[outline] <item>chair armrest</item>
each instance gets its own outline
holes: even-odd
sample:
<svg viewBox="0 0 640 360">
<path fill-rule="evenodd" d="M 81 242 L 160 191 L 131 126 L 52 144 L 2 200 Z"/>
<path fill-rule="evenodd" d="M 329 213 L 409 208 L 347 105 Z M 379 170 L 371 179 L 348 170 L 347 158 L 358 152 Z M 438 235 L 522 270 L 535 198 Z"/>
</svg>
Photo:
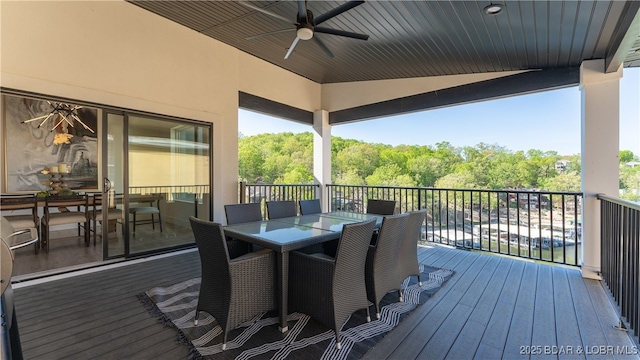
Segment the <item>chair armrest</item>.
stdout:
<svg viewBox="0 0 640 360">
<path fill-rule="evenodd" d="M 6 241 L 8 243 L 11 250 L 14 250 L 33 244 L 39 240 L 37 234 L 37 230 L 34 228 L 27 228 L 29 229 L 24 229 L 16 231 L 9 235 Z M 29 233 L 31 235 L 29 239 L 20 243 L 13 243 L 11 239 L 17 236 Z"/>
<path fill-rule="evenodd" d="M 335 265 L 335 258 L 324 254 L 307 254 L 302 252 L 296 251 L 292 251 L 290 254 L 290 263 L 294 262 L 299 263 L 309 262 L 309 266 L 324 268 L 322 270 L 328 269 L 332 270 Z"/>
<path fill-rule="evenodd" d="M 256 278 L 257 276 L 267 272 L 267 269 L 272 272 L 275 270 L 275 253 L 269 249 L 263 249 L 259 251 L 246 254 L 234 259 L 231 259 L 229 263 L 229 270 L 232 276 L 232 277 L 239 276 L 241 273 L 248 274 L 250 278 Z"/>
<path fill-rule="evenodd" d="M 333 291 L 335 260 L 294 251 L 290 253 L 289 276 L 289 290 L 288 294 L 290 311 L 302 312 L 318 319 L 323 319 L 324 323 L 330 321 L 324 318 L 329 312 L 333 305 Z"/>
<path fill-rule="evenodd" d="M 263 249 L 255 252 L 251 252 L 230 260 L 230 264 L 240 263 L 244 262 L 251 261 L 257 258 L 267 257 L 273 253 L 273 250 L 269 249 Z"/>
</svg>

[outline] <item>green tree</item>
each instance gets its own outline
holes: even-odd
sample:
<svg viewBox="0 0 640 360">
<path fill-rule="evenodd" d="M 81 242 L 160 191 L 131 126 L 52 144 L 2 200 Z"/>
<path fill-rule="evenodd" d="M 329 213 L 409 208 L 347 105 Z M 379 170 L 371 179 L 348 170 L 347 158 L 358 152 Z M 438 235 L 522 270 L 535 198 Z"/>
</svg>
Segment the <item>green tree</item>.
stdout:
<svg viewBox="0 0 640 360">
<path fill-rule="evenodd" d="M 310 173 L 307 167 L 300 163 L 292 163 L 287 169 L 283 176 L 277 179 L 276 178 L 276 183 L 291 184 L 304 184 L 313 183 L 314 178 L 312 173 Z"/>
<path fill-rule="evenodd" d="M 261 152 L 251 141 L 247 140 L 248 141 L 241 141 L 239 144 L 238 156 L 239 160 L 239 176 L 242 181 L 255 182 L 258 178 L 262 177 L 262 169 L 264 162 Z"/>
<path fill-rule="evenodd" d="M 460 171 L 458 172 L 449 174 L 444 176 L 436 181 L 435 185 L 437 188 L 454 189 L 471 189 L 476 187 L 476 184 L 474 184 L 474 177 L 473 173 Z"/>
<path fill-rule="evenodd" d="M 366 178 L 366 182 L 368 185 L 381 186 L 391 186 L 412 187 L 416 186 L 413 180 L 409 175 L 405 174 L 397 164 L 388 164 L 379 167 L 374 170 L 373 174 Z"/>
<path fill-rule="evenodd" d="M 336 158 L 337 172 L 338 174 L 347 172 L 349 170 L 355 170 L 360 177 L 364 178 L 372 174 L 379 165 L 379 153 L 373 145 L 364 143 L 359 143 L 345 148 L 338 152 Z"/>
<path fill-rule="evenodd" d="M 635 157 L 632 151 L 628 150 L 622 150 L 620 151 L 619 152 L 619 161 L 622 165 L 623 164 L 634 161 Z"/>
<path fill-rule="evenodd" d="M 581 189 L 581 178 L 579 174 L 574 172 L 565 172 L 553 177 L 547 178 L 541 180 L 541 189 L 554 192 L 579 192 Z"/>
</svg>

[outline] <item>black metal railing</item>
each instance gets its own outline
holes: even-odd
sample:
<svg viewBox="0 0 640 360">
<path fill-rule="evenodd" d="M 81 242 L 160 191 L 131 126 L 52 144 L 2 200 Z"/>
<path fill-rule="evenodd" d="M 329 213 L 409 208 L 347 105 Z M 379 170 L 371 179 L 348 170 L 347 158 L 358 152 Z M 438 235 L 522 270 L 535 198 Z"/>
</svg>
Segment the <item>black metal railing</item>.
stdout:
<svg viewBox="0 0 640 360">
<path fill-rule="evenodd" d="M 427 217 L 423 233 L 423 241 L 441 243 L 463 248 L 487 251 L 532 259 L 572 265 L 580 265 L 581 229 L 581 208 L 582 194 L 574 192 L 556 192 L 513 190 L 443 189 L 373 186 L 327 185 L 329 196 L 329 209 L 366 212 L 366 203 L 368 199 L 396 200 L 396 214 L 419 209 L 427 209 Z"/>
<path fill-rule="evenodd" d="M 274 201 L 289 200 L 298 202 L 300 200 L 307 200 L 319 198 L 320 185 L 316 184 L 248 184 L 244 182 L 240 182 L 239 187 L 239 203 L 262 203 L 263 214 L 266 214 L 266 201 Z"/>
<path fill-rule="evenodd" d="M 619 308 L 621 316 L 627 321 L 628 325 L 634 331 L 634 336 L 638 337 L 640 322 L 640 266 L 639 262 L 640 250 L 640 204 L 604 195 L 599 195 L 601 214 L 601 273 L 603 280 L 609 289 Z"/>
<path fill-rule="evenodd" d="M 335 185 L 330 183 L 326 188 L 328 199 L 327 209 L 331 211 L 342 210 L 360 212 L 365 212 L 368 199 L 396 200 L 396 214 L 426 208 L 427 215 L 422 234 L 422 242 L 435 242 L 467 249 L 486 251 L 531 259 L 578 266 L 581 262 L 581 210 L 582 194 L 575 192 L 558 192 L 514 190 L 444 189 L 408 187 Z M 263 203 L 270 200 L 293 200 L 319 198 L 320 188 L 318 184 L 248 184 L 240 182 L 239 203 L 258 202 Z"/>
</svg>

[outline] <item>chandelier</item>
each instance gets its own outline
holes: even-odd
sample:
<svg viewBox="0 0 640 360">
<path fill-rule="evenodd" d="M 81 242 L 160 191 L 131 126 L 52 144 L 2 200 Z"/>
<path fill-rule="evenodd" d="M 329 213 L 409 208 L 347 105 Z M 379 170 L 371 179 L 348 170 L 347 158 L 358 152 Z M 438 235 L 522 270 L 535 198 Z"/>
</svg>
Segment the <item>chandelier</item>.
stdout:
<svg viewBox="0 0 640 360">
<path fill-rule="evenodd" d="M 74 136 L 68 133 L 68 126 L 75 127 L 74 122 L 81 124 L 84 128 L 92 133 L 96 133 L 92 129 L 83 122 L 78 115 L 77 110 L 82 108 L 82 106 L 59 102 L 47 101 L 47 102 L 52 108 L 51 112 L 47 114 L 23 121 L 20 123 L 28 123 L 41 120 L 41 121 L 37 128 L 41 128 L 50 118 L 55 124 L 51 130 L 52 133 L 60 126 L 62 133 L 56 133 L 54 137 L 54 144 L 70 144 L 70 139 Z"/>
</svg>

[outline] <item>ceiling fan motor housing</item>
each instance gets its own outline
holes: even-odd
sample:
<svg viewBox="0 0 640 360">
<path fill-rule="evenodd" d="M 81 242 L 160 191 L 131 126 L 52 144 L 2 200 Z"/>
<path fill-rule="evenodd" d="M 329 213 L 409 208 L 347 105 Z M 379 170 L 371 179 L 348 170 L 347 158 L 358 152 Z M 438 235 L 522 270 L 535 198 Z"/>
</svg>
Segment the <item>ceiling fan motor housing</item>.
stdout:
<svg viewBox="0 0 640 360">
<path fill-rule="evenodd" d="M 301 40 L 310 40 L 313 36 L 313 15 L 310 10 L 306 10 L 306 19 L 299 16 L 298 15 L 297 35 Z"/>
</svg>

